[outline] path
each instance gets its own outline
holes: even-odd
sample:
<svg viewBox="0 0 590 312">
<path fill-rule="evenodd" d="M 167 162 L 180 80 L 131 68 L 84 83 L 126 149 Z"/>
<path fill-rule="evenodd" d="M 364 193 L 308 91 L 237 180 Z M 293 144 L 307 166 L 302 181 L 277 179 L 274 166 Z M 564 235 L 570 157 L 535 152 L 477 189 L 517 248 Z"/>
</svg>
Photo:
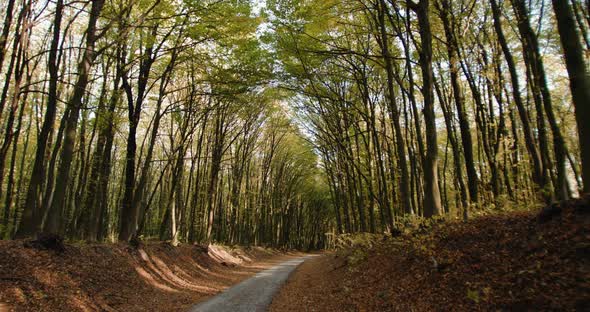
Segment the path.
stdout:
<svg viewBox="0 0 590 312">
<path fill-rule="evenodd" d="M 218 295 L 208 300 L 193 307 L 189 312 L 247 312 L 251 312 L 266 311 L 271 302 L 273 297 L 284 283 L 297 266 L 313 256 L 310 255 L 288 261 L 258 273 L 253 277 L 246 280 L 230 288 Z"/>
</svg>

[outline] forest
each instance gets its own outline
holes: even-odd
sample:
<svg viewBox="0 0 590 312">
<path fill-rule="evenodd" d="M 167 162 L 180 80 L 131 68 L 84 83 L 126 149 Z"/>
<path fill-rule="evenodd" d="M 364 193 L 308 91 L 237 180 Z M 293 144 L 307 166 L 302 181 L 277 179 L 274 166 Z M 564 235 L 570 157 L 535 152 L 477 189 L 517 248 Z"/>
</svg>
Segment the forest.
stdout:
<svg viewBox="0 0 590 312">
<path fill-rule="evenodd" d="M 478 215 L 564 201 L 590 192 L 590 112 L 590 1 L 574 0 L 315 0 L 3 0 L 0 4 L 1 31 L 0 38 L 0 235 L 7 240 L 54 234 L 72 241 L 103 242 L 157 240 L 179 243 L 216 243 L 307 249 L 322 249 L 331 235 L 347 233 L 393 233 L 410 218 L 452 218 L 466 220 Z"/>
</svg>

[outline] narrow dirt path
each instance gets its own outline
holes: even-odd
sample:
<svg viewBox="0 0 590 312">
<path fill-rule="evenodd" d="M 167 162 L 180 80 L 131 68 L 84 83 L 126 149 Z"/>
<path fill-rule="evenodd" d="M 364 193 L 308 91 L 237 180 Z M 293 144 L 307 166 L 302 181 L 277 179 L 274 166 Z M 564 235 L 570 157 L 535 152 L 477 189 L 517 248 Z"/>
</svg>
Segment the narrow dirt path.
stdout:
<svg viewBox="0 0 590 312">
<path fill-rule="evenodd" d="M 285 282 L 289 276 L 300 264 L 314 256 L 309 255 L 287 261 L 271 268 L 260 272 L 254 276 L 228 289 L 222 293 L 208 300 L 193 307 L 189 312 L 241 312 L 239 311 L 249 312 L 266 311 L 271 302 L 273 297 Z"/>
</svg>

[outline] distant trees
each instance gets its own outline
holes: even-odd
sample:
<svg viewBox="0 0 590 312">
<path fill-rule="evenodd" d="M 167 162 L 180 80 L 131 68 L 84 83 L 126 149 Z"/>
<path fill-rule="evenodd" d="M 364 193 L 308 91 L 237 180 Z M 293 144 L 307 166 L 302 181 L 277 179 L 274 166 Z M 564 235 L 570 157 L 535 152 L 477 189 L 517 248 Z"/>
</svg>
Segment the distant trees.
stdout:
<svg viewBox="0 0 590 312">
<path fill-rule="evenodd" d="M 329 182 L 331 196 L 334 202 L 335 229 L 340 232 L 391 230 L 395 222 L 414 212 L 427 218 L 442 213 L 468 218 L 470 212 L 482 209 L 507 207 L 534 202 L 566 199 L 577 193 L 571 186 L 581 186 L 584 152 L 583 125 L 578 121 L 579 137 L 572 136 L 573 116 L 567 113 L 574 102 L 577 118 L 583 114 L 583 85 L 588 71 L 582 42 L 588 42 L 587 7 L 575 1 L 553 1 L 554 16 L 547 1 L 413 1 L 351 0 L 334 2 L 272 1 L 274 40 L 286 72 L 283 84 L 295 94 L 292 101 L 309 124 Z M 560 49 L 552 43 L 560 39 L 564 48 L 566 63 L 560 62 Z M 564 64 L 568 68 L 571 94 L 561 78 L 566 74 Z M 379 223 L 380 229 L 365 225 Z M 363 217 L 367 213 L 373 217 L 370 221 Z"/>
</svg>

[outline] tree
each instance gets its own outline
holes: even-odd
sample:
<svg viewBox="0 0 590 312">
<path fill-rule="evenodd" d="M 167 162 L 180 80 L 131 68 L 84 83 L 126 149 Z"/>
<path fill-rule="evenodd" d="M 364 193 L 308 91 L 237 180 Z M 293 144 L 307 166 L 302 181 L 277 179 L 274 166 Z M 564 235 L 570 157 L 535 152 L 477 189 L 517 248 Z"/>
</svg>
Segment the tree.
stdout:
<svg viewBox="0 0 590 312">
<path fill-rule="evenodd" d="M 50 206 L 45 209 L 45 219 L 47 220 L 43 227 L 45 232 L 59 234 L 63 234 L 63 215 L 65 202 L 66 190 L 69 182 L 70 170 L 74 149 L 79 113 L 83 105 L 82 100 L 86 92 L 86 88 L 88 84 L 90 70 L 97 55 L 95 48 L 96 40 L 100 37 L 96 35 L 97 23 L 99 16 L 104 4 L 104 0 L 93 0 L 87 29 L 85 34 L 86 38 L 86 43 L 85 48 L 78 66 L 78 76 L 72 97 L 68 103 L 69 113 L 66 120 L 65 137 L 60 157 L 61 158 L 56 181 L 56 185 Z"/>
<path fill-rule="evenodd" d="M 420 64 L 422 71 L 423 83 L 422 90 L 424 102 L 424 115 L 426 127 L 426 139 L 427 147 L 424 168 L 424 213 L 425 217 L 431 217 L 441 214 L 441 202 L 438 177 L 438 152 L 437 131 L 435 122 L 434 103 L 433 77 L 432 64 L 432 35 L 430 25 L 430 19 L 429 15 L 430 7 L 428 0 L 421 0 L 417 3 L 407 2 L 417 15 L 421 40 L 420 55 Z"/>
<path fill-rule="evenodd" d="M 573 101 L 576 111 L 576 119 L 578 127 L 578 134 L 579 142 L 590 142 L 590 127 L 586 121 L 584 121 L 584 117 L 590 115 L 590 76 L 585 63 L 583 55 L 583 51 L 575 25 L 572 9 L 567 1 L 552 0 L 561 42 L 563 48 L 566 64 L 570 79 L 570 87 Z M 584 187 L 583 191 L 586 193 L 590 192 L 590 147 L 586 144 L 581 144 L 580 148 L 582 163 L 582 174 L 584 183 Z"/>
<path fill-rule="evenodd" d="M 46 150 L 50 134 L 52 133 L 56 116 L 57 104 L 57 93 L 59 54 L 58 46 L 60 41 L 63 12 L 63 0 L 57 0 L 55 10 L 55 15 L 52 30 L 53 34 L 48 59 L 49 85 L 49 93 L 47 99 L 47 105 L 42 127 L 37 140 L 37 148 L 29 185 L 21 219 L 16 236 L 20 238 L 34 235 L 40 228 L 44 212 L 41 206 L 41 189 L 46 176 Z"/>
</svg>

